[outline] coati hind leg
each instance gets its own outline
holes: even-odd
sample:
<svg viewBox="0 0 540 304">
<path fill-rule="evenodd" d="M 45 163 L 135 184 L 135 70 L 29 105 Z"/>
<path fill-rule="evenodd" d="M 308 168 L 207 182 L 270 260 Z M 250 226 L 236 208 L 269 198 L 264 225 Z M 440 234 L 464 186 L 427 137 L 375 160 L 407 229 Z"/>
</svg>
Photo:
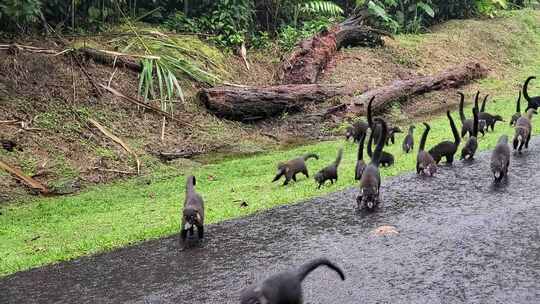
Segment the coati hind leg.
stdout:
<svg viewBox="0 0 540 304">
<path fill-rule="evenodd" d="M 197 226 L 197 229 L 199 241 L 201 241 L 203 239 L 204 235 L 204 226 L 200 225 L 202 226 Z"/>
<path fill-rule="evenodd" d="M 309 178 L 309 174 L 307 168 L 305 168 L 307 167 L 303 168 L 301 172 L 307 177 L 305 178 Z"/>
<path fill-rule="evenodd" d="M 292 174 L 292 180 L 295 182 L 297 182 L 296 175 L 295 173 L 293 176 Z"/>
<path fill-rule="evenodd" d="M 529 142 L 531 138 L 531 137 L 530 133 L 527 137 L 527 138 L 525 142 L 525 148 L 528 149 Z"/>
<path fill-rule="evenodd" d="M 453 164 L 454 156 L 453 154 L 447 154 L 446 156 L 447 164 L 451 165 Z"/>
</svg>

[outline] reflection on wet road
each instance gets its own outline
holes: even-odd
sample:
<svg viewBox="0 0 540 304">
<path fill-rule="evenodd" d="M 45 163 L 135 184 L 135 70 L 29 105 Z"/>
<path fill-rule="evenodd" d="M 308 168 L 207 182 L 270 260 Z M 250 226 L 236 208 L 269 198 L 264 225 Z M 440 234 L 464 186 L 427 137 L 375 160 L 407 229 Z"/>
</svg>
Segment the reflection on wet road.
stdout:
<svg viewBox="0 0 540 304">
<path fill-rule="evenodd" d="M 377 213 L 365 215 L 354 212 L 356 188 L 296 205 L 274 209 L 248 218 L 230 221 L 207 227 L 208 242 L 202 247 L 178 253 L 178 236 L 147 242 L 141 245 L 61 264 L 19 273 L 0 281 L 0 303 L 237 303 L 240 290 L 248 284 L 281 270 L 298 265 L 314 257 L 328 256 L 345 270 L 348 279 L 343 283 L 334 273 L 320 267 L 304 281 L 305 303 L 538 303 L 540 299 L 540 196 L 540 140 L 536 137 L 531 144 L 532 150 L 512 159 L 509 183 L 498 187 L 492 186 L 489 170 L 489 154 L 481 154 L 473 165 L 456 162 L 453 168 L 443 167 L 436 178 L 420 178 L 412 174 L 390 179 L 383 183 L 383 205 Z M 370 232 L 381 225 L 393 225 L 400 232 L 396 235 L 378 236 Z"/>
</svg>

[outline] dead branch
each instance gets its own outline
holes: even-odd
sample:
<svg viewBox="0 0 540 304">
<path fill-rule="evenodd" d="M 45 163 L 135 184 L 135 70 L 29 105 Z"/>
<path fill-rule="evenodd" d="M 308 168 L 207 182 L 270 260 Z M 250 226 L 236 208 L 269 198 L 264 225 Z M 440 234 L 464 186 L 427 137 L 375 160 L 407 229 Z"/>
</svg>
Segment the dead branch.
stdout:
<svg viewBox="0 0 540 304">
<path fill-rule="evenodd" d="M 29 186 L 31 188 L 38 191 L 42 194 L 47 195 L 45 194 L 50 194 L 50 190 L 45 186 L 39 182 L 32 178 L 26 175 L 21 171 L 19 169 L 15 168 L 0 160 L 0 169 L 3 169 L 19 180 L 23 182 Z"/>
</svg>

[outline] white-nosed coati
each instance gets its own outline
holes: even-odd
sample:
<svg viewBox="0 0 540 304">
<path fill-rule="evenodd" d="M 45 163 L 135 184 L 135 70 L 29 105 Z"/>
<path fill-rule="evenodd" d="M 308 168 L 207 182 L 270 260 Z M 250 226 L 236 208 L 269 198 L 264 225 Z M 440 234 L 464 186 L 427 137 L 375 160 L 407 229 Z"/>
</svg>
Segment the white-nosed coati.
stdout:
<svg viewBox="0 0 540 304">
<path fill-rule="evenodd" d="M 338 168 L 340 163 L 342 159 L 343 152 L 343 148 L 340 148 L 336 159 L 332 164 L 320 170 L 314 177 L 318 184 L 318 188 L 319 190 L 323 184 L 328 180 L 330 180 L 333 185 L 334 181 L 336 181 L 337 183 L 338 177 Z"/>
<path fill-rule="evenodd" d="M 413 135 L 415 127 L 414 125 L 411 125 L 409 128 L 407 136 L 405 137 L 403 142 L 402 144 L 402 148 L 405 153 L 408 153 L 414 149 L 414 137 Z"/>
<path fill-rule="evenodd" d="M 530 140 L 532 131 L 532 115 L 537 114 L 536 110 L 531 108 L 527 110 L 526 114 L 520 117 L 517 121 L 515 125 L 515 134 L 513 140 L 513 147 L 515 151 L 517 148 L 520 154 L 524 145 L 527 150 L 528 148 L 528 144 Z"/>
<path fill-rule="evenodd" d="M 451 165 L 453 162 L 454 156 L 457 151 L 461 139 L 459 135 L 454 122 L 450 114 L 450 111 L 447 111 L 447 116 L 449 120 L 451 129 L 454 137 L 454 142 L 450 141 L 444 141 L 438 144 L 428 151 L 433 158 L 437 164 L 441 161 L 442 157 L 446 157 L 447 163 Z"/>
<path fill-rule="evenodd" d="M 473 108 L 473 132 L 471 136 L 469 137 L 461 151 L 461 160 L 472 160 L 478 147 L 478 124 L 479 126 L 478 120 L 479 122 L 478 115 L 478 110 L 477 108 Z"/>
<path fill-rule="evenodd" d="M 384 151 L 381 152 L 380 160 L 379 162 L 381 166 L 386 167 L 391 166 L 393 165 L 395 160 L 393 155 L 391 153 Z M 374 137 L 375 137 L 371 131 L 367 146 L 367 150 L 368 156 L 373 157 L 372 146 Z M 377 121 L 377 118 L 374 120 Z M 380 140 L 380 135 L 379 138 Z"/>
<path fill-rule="evenodd" d="M 528 86 L 531 80 L 536 79 L 536 77 L 535 76 L 532 76 L 528 77 L 523 86 L 523 95 L 526 100 L 528 103 L 527 109 L 532 108 L 536 110 L 540 107 L 540 96 L 535 96 L 533 97 L 529 96 L 528 91 Z"/>
<path fill-rule="evenodd" d="M 366 164 L 364 160 L 363 159 L 363 150 L 366 134 L 363 134 L 358 144 L 357 159 L 356 165 L 355 168 L 355 180 L 359 181 L 360 180 L 364 170 L 365 170 Z"/>
<path fill-rule="evenodd" d="M 364 170 L 360 183 L 360 193 L 357 199 L 357 205 L 359 209 L 365 206 L 367 210 L 372 210 L 376 208 L 380 202 L 380 190 L 381 180 L 379 168 L 383 148 L 387 134 L 387 126 L 385 121 L 376 117 L 375 121 L 381 123 L 381 135 L 378 141 L 370 163 Z M 370 150 L 370 143 L 368 143 L 368 150 Z M 370 134 L 370 141 L 372 140 L 372 136 Z"/>
<path fill-rule="evenodd" d="M 310 274 L 314 270 L 320 266 L 324 265 L 335 271 L 339 275 L 342 280 L 345 280 L 345 276 L 342 270 L 336 265 L 327 259 L 323 258 L 319 258 L 307 263 L 297 269 L 282 272 L 269 277 L 261 283 L 252 285 L 243 290 L 240 297 L 240 304 L 302 304 L 303 300 L 302 283 L 306 276 Z"/>
<path fill-rule="evenodd" d="M 490 166 L 496 182 L 501 181 L 508 174 L 508 170 L 510 163 L 510 149 L 508 145 L 508 139 L 507 135 L 502 135 L 499 139 L 497 144 L 495 148 L 492 153 L 491 161 Z"/>
<path fill-rule="evenodd" d="M 309 179 L 309 174 L 306 166 L 305 161 L 311 158 L 319 159 L 318 155 L 311 153 L 309 153 L 301 157 L 285 162 L 279 163 L 277 167 L 277 173 L 272 182 L 279 180 L 282 176 L 286 176 L 283 185 L 287 185 L 292 178 L 296 183 L 296 174 L 300 173 L 304 174 Z"/>
<path fill-rule="evenodd" d="M 473 132 L 473 123 L 474 123 L 473 119 L 466 119 L 464 112 L 464 101 L 465 97 L 464 97 L 463 93 L 459 92 L 457 93 L 461 96 L 459 108 L 460 119 L 462 123 L 461 133 L 461 137 L 465 137 L 465 135 L 469 134 L 469 136 L 472 136 Z M 485 131 L 486 125 L 485 121 L 480 121 L 479 119 L 479 126 L 478 130 L 482 135 L 483 136 L 485 135 Z M 474 107 L 478 109 L 478 100 L 480 92 L 481 91 L 477 91 L 474 101 Z"/>
<path fill-rule="evenodd" d="M 181 232 L 180 234 L 182 243 L 181 245 L 183 250 L 188 232 L 192 235 L 194 234 L 194 227 L 197 227 L 199 241 L 203 240 L 204 232 L 204 203 L 202 197 L 196 192 L 194 188 L 196 184 L 196 180 L 194 176 L 187 176 L 186 187 L 185 200 L 182 213 L 181 224 Z"/>
<path fill-rule="evenodd" d="M 363 121 L 357 121 L 352 125 L 346 128 L 346 138 L 347 142 L 350 138 L 353 138 L 353 142 L 358 142 L 362 136 L 362 135 L 366 134 L 368 129 L 369 129 L 369 124 Z"/>
<path fill-rule="evenodd" d="M 518 97 L 516 105 L 516 113 L 512 115 L 510 122 L 510 126 L 514 126 L 517 121 L 521 116 L 520 101 L 521 103 L 521 91 L 519 91 Z"/>
<path fill-rule="evenodd" d="M 423 174 L 427 176 L 433 176 L 437 170 L 437 166 L 435 161 L 429 153 L 425 151 L 425 146 L 427 139 L 428 134 L 430 130 L 430 126 L 424 122 L 425 129 L 422 135 L 417 156 L 417 160 L 416 167 L 417 174 Z"/>
<path fill-rule="evenodd" d="M 402 133 L 401 129 L 399 127 L 395 126 L 394 127 L 390 127 L 388 131 L 388 137 L 387 135 L 386 145 L 394 144 L 395 142 L 395 134 L 398 133 Z"/>
<path fill-rule="evenodd" d="M 478 115 L 479 119 L 479 121 L 485 121 L 486 126 L 485 130 L 488 131 L 490 127 L 492 131 L 494 131 L 495 123 L 499 121 L 503 122 L 504 121 L 501 115 L 495 115 L 485 112 L 485 108 L 486 102 L 489 96 L 490 95 L 486 95 L 482 103 L 482 105 L 480 111 Z"/>
<path fill-rule="evenodd" d="M 374 141 L 377 142 L 381 134 L 381 126 L 373 123 L 372 106 L 372 102 L 374 101 L 375 97 L 376 96 L 372 97 L 368 104 L 367 112 L 367 116 L 368 124 L 369 128 L 373 134 Z M 400 128 L 396 126 L 394 127 L 390 127 L 387 122 L 388 130 L 388 131 L 386 139 L 386 145 L 394 144 L 395 142 L 395 134 L 398 133 L 402 133 L 402 132 Z"/>
</svg>

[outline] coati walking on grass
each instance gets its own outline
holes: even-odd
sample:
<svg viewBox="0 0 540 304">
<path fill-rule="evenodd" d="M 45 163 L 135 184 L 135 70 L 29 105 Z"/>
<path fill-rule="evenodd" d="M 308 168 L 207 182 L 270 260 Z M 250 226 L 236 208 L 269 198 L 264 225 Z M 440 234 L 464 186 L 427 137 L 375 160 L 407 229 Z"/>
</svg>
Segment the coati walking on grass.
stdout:
<svg viewBox="0 0 540 304">
<path fill-rule="evenodd" d="M 488 131 L 490 127 L 492 131 L 494 131 L 495 123 L 499 121 L 503 122 L 504 121 L 501 115 L 496 115 L 485 112 L 485 108 L 486 102 L 489 96 L 490 95 L 486 95 L 482 103 L 482 105 L 480 111 L 478 115 L 479 117 L 479 121 L 485 121 L 486 126 L 484 130 Z"/>
<path fill-rule="evenodd" d="M 364 170 L 360 183 L 360 193 L 356 200 L 358 208 L 360 209 L 364 206 L 370 211 L 375 209 L 380 202 L 380 190 L 381 180 L 379 167 L 383 148 L 387 134 L 387 126 L 385 121 L 379 118 L 374 119 L 380 122 L 382 130 L 381 135 L 378 141 L 370 163 Z M 371 141 L 373 137 L 371 133 L 369 141 Z M 370 150 L 369 144 L 368 142 L 368 149 Z"/>
<path fill-rule="evenodd" d="M 336 159 L 332 164 L 320 170 L 314 177 L 318 184 L 318 188 L 319 190 L 323 184 L 328 180 L 330 180 L 333 185 L 334 181 L 336 181 L 337 183 L 338 177 L 338 168 L 340 163 L 342 159 L 343 152 L 343 148 L 340 148 Z"/>
<path fill-rule="evenodd" d="M 182 212 L 181 227 L 181 233 L 180 233 L 182 244 L 181 243 L 182 249 L 184 248 L 188 232 L 189 232 L 191 237 L 194 233 L 194 228 L 196 226 L 199 240 L 202 241 L 204 234 L 204 203 L 202 198 L 195 190 L 196 180 L 194 176 L 187 176 L 184 207 Z"/>
<path fill-rule="evenodd" d="M 437 164 L 441 161 L 442 157 L 445 157 L 448 164 L 452 165 L 455 153 L 456 153 L 461 139 L 459 135 L 454 122 L 450 114 L 450 111 L 447 111 L 447 116 L 449 120 L 451 129 L 454 137 L 454 142 L 450 141 L 444 141 L 438 144 L 428 151 L 433 158 Z"/>
<path fill-rule="evenodd" d="M 304 174 L 309 179 L 309 174 L 306 166 L 305 161 L 311 158 L 319 159 L 318 155 L 312 153 L 308 153 L 301 157 L 285 162 L 279 163 L 277 167 L 277 173 L 272 182 L 279 180 L 282 176 L 286 176 L 283 185 L 287 185 L 291 180 L 291 179 L 296 182 L 296 174 L 300 173 Z"/>
<path fill-rule="evenodd" d="M 379 162 L 381 166 L 386 167 L 392 166 L 393 165 L 395 160 L 393 155 L 391 153 L 384 151 L 381 152 L 380 160 Z M 373 157 L 373 153 L 372 149 L 373 139 L 375 137 L 372 132 L 370 135 L 367 146 L 367 150 L 368 156 Z M 377 121 L 377 119 L 374 120 Z M 379 138 L 380 140 L 380 135 Z"/>
<path fill-rule="evenodd" d="M 414 137 L 413 135 L 415 127 L 416 126 L 412 125 L 409 128 L 408 133 L 404 139 L 403 143 L 402 144 L 402 148 L 405 153 L 408 153 L 414 149 Z"/>
<path fill-rule="evenodd" d="M 388 137 L 387 135 L 386 145 L 394 144 L 395 142 L 395 134 L 398 133 L 402 133 L 401 129 L 399 127 L 395 126 L 394 127 L 390 127 L 388 131 Z"/>
<path fill-rule="evenodd" d="M 473 132 L 471 136 L 469 137 L 461 151 L 461 160 L 472 160 L 478 147 L 478 129 L 479 123 L 478 114 L 478 110 L 477 108 L 473 108 Z"/>
<path fill-rule="evenodd" d="M 540 96 L 535 96 L 533 97 L 529 96 L 528 91 L 528 86 L 530 81 L 537 78 L 535 76 L 531 76 L 529 77 L 528 77 L 523 86 L 523 95 L 526 100 L 528 103 L 527 109 L 532 108 L 536 110 L 540 107 Z"/>
<path fill-rule="evenodd" d="M 507 135 L 502 135 L 499 139 L 497 144 L 495 148 L 492 153 L 490 167 L 493 174 L 496 182 L 500 182 L 505 176 L 507 176 L 510 163 L 510 149 L 508 145 L 508 139 Z"/>
<path fill-rule="evenodd" d="M 430 130 L 430 126 L 424 122 L 425 129 L 422 135 L 417 156 L 417 160 L 416 167 L 417 174 L 423 174 L 427 176 L 433 176 L 437 170 L 437 166 L 435 161 L 431 155 L 425 150 L 425 146 L 427 139 L 428 134 Z"/>
<path fill-rule="evenodd" d="M 513 114 L 510 121 L 510 126 L 514 126 L 517 121 L 521 116 L 520 104 L 521 100 L 521 91 L 519 91 L 519 93 L 516 105 L 516 113 Z"/>
<path fill-rule="evenodd" d="M 366 134 L 363 134 L 358 144 L 357 159 L 355 169 L 355 180 L 358 181 L 361 179 L 364 169 L 365 171 L 366 164 L 364 160 L 363 159 L 363 151 Z"/>
<path fill-rule="evenodd" d="M 347 127 L 345 136 L 347 141 L 351 138 L 353 138 L 353 142 L 358 142 L 362 136 L 366 134 L 368 129 L 369 129 L 369 124 L 363 121 L 356 121 L 355 123 L 348 127 Z"/>
<path fill-rule="evenodd" d="M 531 137 L 532 131 L 532 122 L 531 124 L 533 114 L 537 114 L 536 110 L 531 108 L 527 110 L 526 114 L 522 116 L 516 121 L 515 128 L 515 134 L 513 140 L 513 148 L 514 150 L 518 149 L 518 151 L 521 155 L 523 146 L 528 150 L 528 145 Z"/>
<path fill-rule="evenodd" d="M 374 141 L 377 142 L 381 135 L 381 126 L 376 124 L 375 125 L 373 121 L 372 108 L 372 102 L 374 101 L 375 97 L 374 95 L 369 102 L 368 104 L 367 111 L 367 117 L 368 125 L 371 130 L 373 134 Z M 388 128 L 388 132 L 386 138 L 386 142 L 385 140 L 386 145 L 390 145 L 390 143 L 394 144 L 395 142 L 395 134 L 398 133 L 402 133 L 401 129 L 398 127 L 391 127 L 387 124 Z"/>
<path fill-rule="evenodd" d="M 261 283 L 250 286 L 243 290 L 240 297 L 240 304 L 302 304 L 303 300 L 302 283 L 306 276 L 310 274 L 314 270 L 323 265 L 328 267 L 336 272 L 340 276 L 341 280 L 345 280 L 345 276 L 342 270 L 336 265 L 327 259 L 323 258 L 319 258 L 309 262 L 296 269 L 282 272 L 269 277 Z"/>
<path fill-rule="evenodd" d="M 461 134 L 462 139 L 468 132 L 469 136 L 473 136 L 473 123 L 474 123 L 473 119 L 466 119 L 464 112 L 464 101 L 465 97 L 464 97 L 463 93 L 459 92 L 457 93 L 461 96 L 459 108 L 460 119 L 462 123 Z M 481 135 L 484 136 L 485 134 L 485 127 L 486 129 L 485 121 L 480 121 L 479 119 L 479 126 L 478 131 L 483 134 Z M 478 100 L 480 92 L 478 90 L 474 101 L 474 107 L 478 109 Z"/>
</svg>

